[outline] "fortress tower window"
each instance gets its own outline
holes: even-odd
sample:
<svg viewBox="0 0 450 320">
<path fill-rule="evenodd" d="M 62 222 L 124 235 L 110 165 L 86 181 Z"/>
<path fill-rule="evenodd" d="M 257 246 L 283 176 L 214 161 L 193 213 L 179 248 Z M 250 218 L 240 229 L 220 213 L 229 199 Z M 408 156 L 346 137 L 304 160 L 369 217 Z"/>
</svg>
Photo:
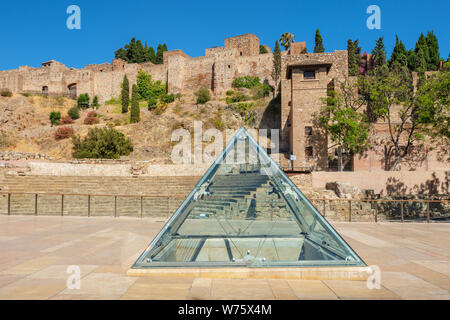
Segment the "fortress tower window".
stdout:
<svg viewBox="0 0 450 320">
<path fill-rule="evenodd" d="M 308 79 L 315 79 L 315 71 L 304 71 L 303 75 L 305 80 Z"/>
<path fill-rule="evenodd" d="M 42 89 L 42 93 L 44 96 L 48 96 L 48 86 L 43 86 Z"/>
<path fill-rule="evenodd" d="M 313 157 L 313 147 L 311 146 L 309 146 L 305 148 L 305 156 L 309 158 Z"/>
<path fill-rule="evenodd" d="M 312 127 L 310 126 L 306 126 L 305 129 L 305 136 L 311 136 L 312 134 Z"/>
<path fill-rule="evenodd" d="M 244 55 L 243 54 L 242 50 L 241 52 L 240 50 L 240 56 Z"/>
</svg>

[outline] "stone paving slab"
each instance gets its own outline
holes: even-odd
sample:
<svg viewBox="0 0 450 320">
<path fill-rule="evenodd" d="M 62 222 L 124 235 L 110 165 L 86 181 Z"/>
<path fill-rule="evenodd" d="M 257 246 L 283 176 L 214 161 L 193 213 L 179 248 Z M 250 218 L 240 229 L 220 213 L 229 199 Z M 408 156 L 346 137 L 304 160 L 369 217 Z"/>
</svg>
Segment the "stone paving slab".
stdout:
<svg viewBox="0 0 450 320">
<path fill-rule="evenodd" d="M 369 290 L 365 281 L 273 279 L 227 279 L 188 277 L 127 277 L 126 272 L 165 223 L 165 219 L 157 218 L 58 217 L 8 216 L 0 215 L 0 299 L 199 299 L 251 299 L 255 300 L 284 299 L 450 299 L 450 224 L 440 223 L 386 223 L 334 222 L 333 226 L 368 265 L 377 265 L 381 270 L 381 290 Z M 66 284 L 68 276 L 67 267 L 74 264 L 81 268 L 81 289 L 68 289 Z"/>
</svg>

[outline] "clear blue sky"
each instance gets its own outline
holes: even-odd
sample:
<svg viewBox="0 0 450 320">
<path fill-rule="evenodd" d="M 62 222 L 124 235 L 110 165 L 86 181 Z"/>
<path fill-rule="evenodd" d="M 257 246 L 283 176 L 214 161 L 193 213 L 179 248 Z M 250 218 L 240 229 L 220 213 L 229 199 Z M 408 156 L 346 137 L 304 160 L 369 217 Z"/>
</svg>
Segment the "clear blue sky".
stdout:
<svg viewBox="0 0 450 320">
<path fill-rule="evenodd" d="M 309 52 L 313 50 L 315 29 L 320 28 L 326 51 L 345 49 L 347 38 L 359 39 L 363 51 L 371 52 L 377 38 L 383 34 L 389 57 L 397 33 L 408 49 L 414 47 L 420 32 L 434 31 L 438 38 L 441 56 L 446 59 L 450 51 L 448 7 L 448 1 L 442 0 L 431 1 L 423 0 L 396 1 L 356 0 L 310 1 L 258 0 L 195 1 L 103 0 L 56 0 L 52 1 L 4 1 L 0 13 L 0 25 L 2 32 L 0 43 L 0 70 L 12 69 L 22 65 L 39 66 L 41 62 L 54 59 L 72 67 L 80 68 L 87 64 L 109 62 L 114 58 L 114 51 L 125 44 L 133 37 L 146 41 L 153 46 L 165 42 L 170 50 L 180 49 L 192 56 L 202 56 L 206 47 L 223 46 L 223 38 L 246 33 L 255 33 L 263 43 L 273 48 L 274 41 L 284 32 L 293 32 L 296 41 L 306 41 Z M 71 3 L 81 7 L 81 30 L 68 30 L 66 26 L 66 9 Z M 376 3 L 381 9 L 381 30 L 369 30 L 366 26 L 366 7 Z"/>
</svg>

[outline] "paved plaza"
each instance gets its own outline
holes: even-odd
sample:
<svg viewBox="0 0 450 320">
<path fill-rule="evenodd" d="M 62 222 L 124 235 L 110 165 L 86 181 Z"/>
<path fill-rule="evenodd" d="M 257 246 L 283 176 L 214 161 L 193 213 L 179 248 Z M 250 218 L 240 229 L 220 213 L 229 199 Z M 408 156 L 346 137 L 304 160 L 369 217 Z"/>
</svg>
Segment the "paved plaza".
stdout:
<svg viewBox="0 0 450 320">
<path fill-rule="evenodd" d="M 250 279 L 166 278 L 142 277 L 127 277 L 125 273 L 165 223 L 165 219 L 143 218 L 58 217 L 4 216 L 0 217 L 0 299 L 257 299 L 450 299 L 450 223 L 331 223 L 368 265 L 377 265 L 381 270 L 381 289 L 369 290 L 365 281 L 322 280 Z M 81 273 L 81 289 L 67 289 L 68 266 L 79 266 Z"/>
</svg>

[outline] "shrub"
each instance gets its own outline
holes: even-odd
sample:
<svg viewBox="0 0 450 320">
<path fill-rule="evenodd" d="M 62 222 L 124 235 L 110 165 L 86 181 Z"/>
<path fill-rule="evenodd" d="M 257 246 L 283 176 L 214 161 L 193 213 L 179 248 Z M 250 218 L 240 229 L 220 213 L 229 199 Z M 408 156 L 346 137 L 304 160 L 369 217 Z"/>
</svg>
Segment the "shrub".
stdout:
<svg viewBox="0 0 450 320">
<path fill-rule="evenodd" d="M 59 127 L 55 132 L 54 136 L 56 140 L 61 140 L 69 138 L 74 134 L 74 130 L 72 127 L 66 126 L 64 127 Z"/>
<path fill-rule="evenodd" d="M 60 121 L 60 124 L 72 124 L 74 122 L 72 118 L 68 115 L 63 117 L 62 117 Z"/>
<path fill-rule="evenodd" d="M 169 103 L 174 102 L 175 98 L 175 95 L 173 94 L 164 94 L 163 96 L 162 94 L 161 100 L 164 102 Z"/>
<path fill-rule="evenodd" d="M 227 96 L 231 96 L 235 93 L 234 92 L 233 90 L 230 90 L 226 91 L 226 93 Z"/>
<path fill-rule="evenodd" d="M 253 125 L 255 124 L 257 119 L 257 115 L 256 111 L 253 110 L 254 104 L 252 103 L 248 103 L 242 102 L 234 105 L 234 109 L 240 114 L 243 119 L 245 124 L 248 125 Z"/>
<path fill-rule="evenodd" d="M 11 90 L 10 90 L 6 88 L 2 89 L 1 88 L 0 94 L 1 96 L 6 97 L 11 97 L 12 95 L 12 94 Z"/>
<path fill-rule="evenodd" d="M 86 137 L 82 139 L 77 135 L 72 137 L 73 149 L 74 150 L 73 155 L 74 158 L 93 158 L 116 159 L 124 155 L 129 155 L 133 150 L 133 146 L 130 139 L 126 138 L 124 134 L 112 128 L 94 128 L 90 129 Z"/>
<path fill-rule="evenodd" d="M 157 107 L 157 100 L 154 98 L 149 98 L 148 103 L 148 110 L 151 110 L 149 111 L 156 109 Z"/>
<path fill-rule="evenodd" d="M 225 124 L 222 119 L 221 115 L 219 111 L 217 111 L 215 116 L 211 121 L 215 128 L 221 131 L 223 131 L 225 128 Z"/>
<path fill-rule="evenodd" d="M 265 83 L 261 83 L 263 84 L 259 84 L 251 89 L 252 93 L 252 98 L 254 99 L 258 99 L 263 98 L 269 96 L 270 93 L 273 92 L 274 88 L 271 86 Z"/>
<path fill-rule="evenodd" d="M 210 93 L 208 89 L 204 87 L 202 87 L 196 92 L 195 93 L 195 94 L 197 98 L 197 104 L 203 104 L 211 100 L 211 98 Z"/>
<path fill-rule="evenodd" d="M 99 120 L 98 115 L 96 111 L 89 111 L 85 119 L 84 120 L 84 124 L 88 125 L 97 124 L 99 123 Z"/>
<path fill-rule="evenodd" d="M 153 81 L 150 74 L 147 74 L 144 70 L 139 70 L 137 78 L 137 83 L 138 91 L 140 98 L 148 101 L 151 98 L 157 99 L 161 99 L 167 92 L 167 88 L 166 84 L 165 84 L 160 81 Z"/>
<path fill-rule="evenodd" d="M 61 117 L 61 113 L 58 111 L 52 111 L 51 113 L 50 111 L 49 119 L 52 125 L 59 125 L 60 123 Z"/>
<path fill-rule="evenodd" d="M 167 109 L 168 105 L 167 103 L 163 101 L 159 101 L 157 104 L 157 106 L 155 110 L 155 114 L 158 115 L 162 114 L 166 109 Z"/>
<path fill-rule="evenodd" d="M 245 77 L 239 77 L 233 80 L 232 85 L 237 88 L 247 88 L 249 89 L 254 87 L 259 84 L 260 84 L 260 80 L 259 77 L 243 76 Z"/>
<path fill-rule="evenodd" d="M 233 96 L 229 97 L 226 97 L 226 102 L 229 104 L 239 102 L 247 101 L 249 98 L 245 94 L 239 93 Z"/>
<path fill-rule="evenodd" d="M 86 93 L 82 94 L 81 93 L 77 100 L 77 106 L 80 108 L 88 108 L 89 106 L 90 98 L 88 94 Z"/>
<path fill-rule="evenodd" d="M 30 97 L 32 95 L 29 93 L 21 93 L 21 95 L 26 97 Z"/>
<path fill-rule="evenodd" d="M 93 99 L 92 106 L 94 107 L 98 107 L 99 105 L 98 98 L 96 95 Z"/>
<path fill-rule="evenodd" d="M 69 108 L 68 115 L 69 117 L 74 120 L 79 119 L 80 115 L 79 113 L 79 109 L 78 106 L 75 106 L 70 109 Z"/>
</svg>

